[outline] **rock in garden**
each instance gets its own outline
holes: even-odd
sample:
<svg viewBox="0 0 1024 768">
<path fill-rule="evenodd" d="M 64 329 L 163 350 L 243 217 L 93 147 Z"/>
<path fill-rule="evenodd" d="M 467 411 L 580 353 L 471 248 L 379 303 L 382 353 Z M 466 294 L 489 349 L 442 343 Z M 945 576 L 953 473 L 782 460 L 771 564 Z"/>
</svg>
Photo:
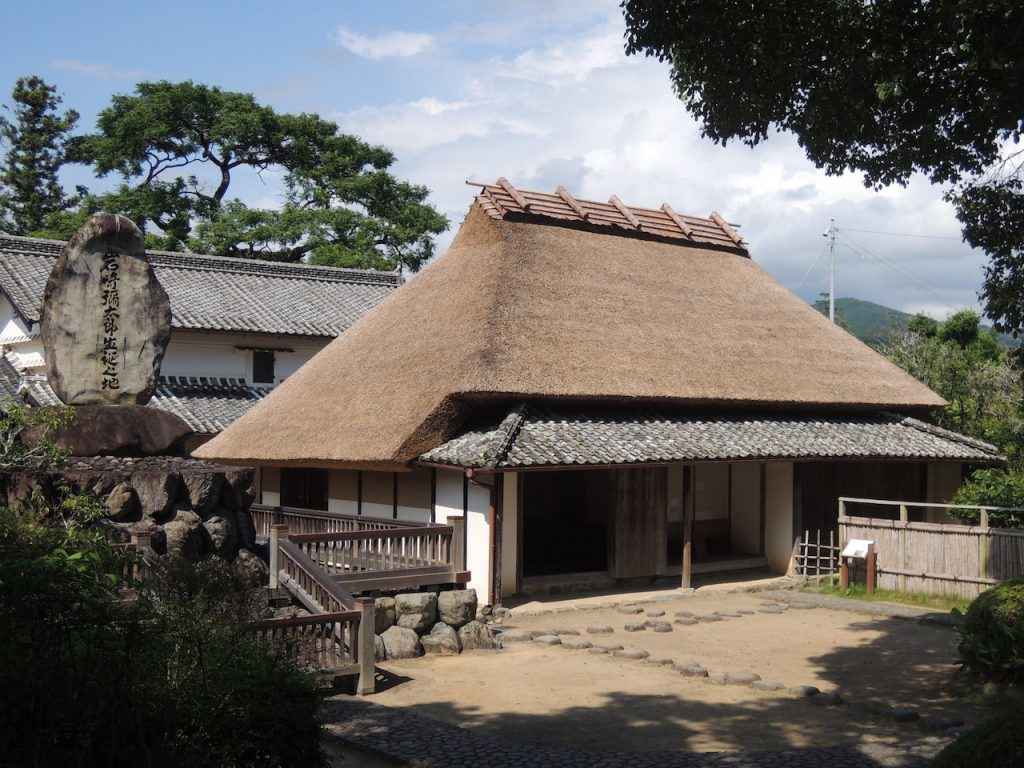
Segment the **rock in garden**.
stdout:
<svg viewBox="0 0 1024 768">
<path fill-rule="evenodd" d="M 716 614 L 709 614 L 705 615 L 701 615 L 698 619 L 702 622 L 715 622 L 722 621 L 722 617 Z"/>
<path fill-rule="evenodd" d="M 475 620 L 466 624 L 458 629 L 459 640 L 464 651 L 481 650 L 490 650 L 500 647 L 494 633 L 484 624 Z"/>
<path fill-rule="evenodd" d="M 726 684 L 726 679 L 724 674 L 718 674 L 720 675 L 708 676 L 707 681 L 709 684 L 723 686 Z"/>
<path fill-rule="evenodd" d="M 255 525 L 252 516 L 248 510 L 238 509 L 234 511 L 236 527 L 236 533 L 239 547 L 250 548 L 256 545 L 256 536 Z"/>
<path fill-rule="evenodd" d="M 789 688 L 788 692 L 795 697 L 800 698 L 808 698 L 817 694 L 820 693 L 820 689 L 815 686 L 809 685 L 797 685 Z"/>
<path fill-rule="evenodd" d="M 588 653 L 597 654 L 609 654 L 609 649 L 602 647 L 598 646 L 594 646 L 588 649 Z"/>
<path fill-rule="evenodd" d="M 438 622 L 432 628 L 430 632 L 419 639 L 425 655 L 456 655 L 461 651 L 461 647 L 458 635 L 455 629 L 443 622 Z"/>
<path fill-rule="evenodd" d="M 964 725 L 963 718 L 935 716 L 922 717 L 919 721 L 919 726 L 922 730 L 930 732 L 937 732 L 946 731 L 947 729 L 956 728 Z"/>
<path fill-rule="evenodd" d="M 691 612 L 685 611 L 680 611 L 673 614 L 679 618 L 692 618 L 696 615 Z"/>
<path fill-rule="evenodd" d="M 755 612 L 751 610 L 747 609 L 738 609 L 736 612 L 742 615 L 753 615 Z"/>
<path fill-rule="evenodd" d="M 178 510 L 172 520 L 163 526 L 166 542 L 166 552 L 169 557 L 182 559 L 192 562 L 197 562 L 203 550 L 204 531 L 199 516 L 188 510 Z"/>
<path fill-rule="evenodd" d="M 506 629 L 500 633 L 498 637 L 502 643 L 511 642 L 523 642 L 532 641 L 534 636 L 530 631 L 521 629 Z"/>
<path fill-rule="evenodd" d="M 782 682 L 773 680 L 758 680 L 751 683 L 752 688 L 763 691 L 777 691 L 785 689 L 786 686 Z"/>
<path fill-rule="evenodd" d="M 592 648 L 592 643 L 585 640 L 573 638 L 562 638 L 562 647 L 571 650 L 586 650 Z"/>
<path fill-rule="evenodd" d="M 721 611 L 716 611 L 716 614 L 724 618 L 740 618 L 741 614 L 737 611 L 729 610 L 725 610 Z"/>
<path fill-rule="evenodd" d="M 675 670 L 684 676 L 691 677 L 708 677 L 708 670 L 702 665 L 696 662 L 688 662 L 674 665 Z"/>
<path fill-rule="evenodd" d="M 672 625 L 667 621 L 659 621 L 651 623 L 650 627 L 654 632 L 661 633 L 668 633 L 673 631 Z"/>
<path fill-rule="evenodd" d="M 203 518 L 213 512 L 220 499 L 220 485 L 224 482 L 222 474 L 214 472 L 186 472 L 182 478 L 193 510 Z"/>
<path fill-rule="evenodd" d="M 425 634 L 434 624 L 437 620 L 437 595 L 431 592 L 397 594 L 395 601 L 395 607 L 398 627 L 411 629 L 418 634 Z"/>
<path fill-rule="evenodd" d="M 856 700 L 846 702 L 851 712 L 863 716 L 880 717 L 889 709 L 889 705 L 882 701 L 877 699 L 854 699 Z"/>
<path fill-rule="evenodd" d="M 646 616 L 650 618 L 656 618 L 661 617 L 665 615 L 665 611 L 661 610 L 646 610 Z"/>
<path fill-rule="evenodd" d="M 661 656 L 650 656 L 644 659 L 644 663 L 654 666 L 671 666 L 673 662 L 672 658 Z"/>
<path fill-rule="evenodd" d="M 780 606 L 773 605 L 771 606 L 765 606 L 758 609 L 760 613 L 771 614 L 780 614 L 784 613 L 785 609 Z"/>
<path fill-rule="evenodd" d="M 557 645 L 561 644 L 561 639 L 556 635 L 545 634 L 540 636 L 534 637 L 532 641 L 547 645 Z"/>
<path fill-rule="evenodd" d="M 139 501 L 141 509 L 143 515 L 153 518 L 159 522 L 166 518 L 173 508 L 180 483 L 180 477 L 177 473 L 159 472 L 138 472 L 133 475 L 131 482 Z"/>
<path fill-rule="evenodd" d="M 613 652 L 618 651 L 623 649 L 623 646 L 621 644 L 609 643 L 600 643 L 596 646 L 607 652 Z"/>
<path fill-rule="evenodd" d="M 568 628 L 554 628 L 547 630 L 547 634 L 550 634 L 560 636 L 579 636 L 579 631 L 574 629 Z"/>
<path fill-rule="evenodd" d="M 382 637 L 378 634 L 376 634 L 374 640 L 375 660 L 378 662 L 385 661 L 387 657 L 385 644 Z"/>
<path fill-rule="evenodd" d="M 887 719 L 897 723 L 910 723 L 918 721 L 920 717 L 919 713 L 914 710 L 906 708 L 890 708 L 882 714 Z"/>
<path fill-rule="evenodd" d="M 442 591 L 437 598 L 437 610 L 439 620 L 456 629 L 461 627 L 475 619 L 478 605 L 476 590 L 472 589 Z"/>
<path fill-rule="evenodd" d="M 143 233 L 132 221 L 122 216 L 104 215 L 93 217 L 78 230 L 55 263 L 45 288 L 40 323 L 49 383 L 61 400 L 68 405 L 146 404 L 156 386 L 160 365 L 170 337 L 171 310 L 168 297 L 146 259 Z"/>
<path fill-rule="evenodd" d="M 589 634 L 610 634 L 614 632 L 613 627 L 608 625 L 593 625 L 586 628 L 586 632 Z"/>
<path fill-rule="evenodd" d="M 828 707 L 843 705 L 843 700 L 840 694 L 831 692 L 820 692 L 808 698 L 809 702 L 817 706 Z"/>
<path fill-rule="evenodd" d="M 226 514 L 222 515 L 213 515 L 202 524 L 206 531 L 214 553 L 223 557 L 229 557 L 235 550 L 237 541 L 234 515 L 224 510 L 219 510 Z"/>
<path fill-rule="evenodd" d="M 421 647 L 419 637 L 415 631 L 409 628 L 398 626 L 393 626 L 380 635 L 384 645 L 388 660 L 414 658 L 421 656 Z"/>
<path fill-rule="evenodd" d="M 512 614 L 510 610 L 501 606 L 494 606 L 487 618 L 488 622 L 496 624 L 501 624 L 505 623 L 511 619 Z"/>
<path fill-rule="evenodd" d="M 731 685 L 748 685 L 762 678 L 755 673 L 743 671 L 738 672 L 725 672 L 725 682 Z"/>
<path fill-rule="evenodd" d="M 396 623 L 395 599 L 392 597 L 380 597 L 375 600 L 374 607 L 374 620 L 375 634 L 380 635 Z"/>
<path fill-rule="evenodd" d="M 647 630 L 646 624 L 642 623 L 627 623 L 624 627 L 625 632 L 638 632 Z"/>
<path fill-rule="evenodd" d="M 676 619 L 674 623 L 678 625 L 695 625 L 699 623 L 698 619 L 694 617 L 681 617 Z"/>
<path fill-rule="evenodd" d="M 269 569 L 266 563 L 257 555 L 247 550 L 239 550 L 232 564 L 233 569 L 249 584 L 254 587 L 263 586 L 269 582 Z"/>
<path fill-rule="evenodd" d="M 628 650 L 620 650 L 614 651 L 612 655 L 618 658 L 621 658 L 629 660 L 641 660 L 646 659 L 649 655 L 648 651 L 637 649 L 632 649 Z"/>
<path fill-rule="evenodd" d="M 629 614 L 633 615 L 642 613 L 643 609 L 638 606 L 623 606 L 618 609 L 619 613 L 625 614 Z"/>
<path fill-rule="evenodd" d="M 114 486 L 104 503 L 104 510 L 106 517 L 114 521 L 124 521 L 135 517 L 138 507 L 134 493 L 128 482 L 122 481 Z"/>
</svg>

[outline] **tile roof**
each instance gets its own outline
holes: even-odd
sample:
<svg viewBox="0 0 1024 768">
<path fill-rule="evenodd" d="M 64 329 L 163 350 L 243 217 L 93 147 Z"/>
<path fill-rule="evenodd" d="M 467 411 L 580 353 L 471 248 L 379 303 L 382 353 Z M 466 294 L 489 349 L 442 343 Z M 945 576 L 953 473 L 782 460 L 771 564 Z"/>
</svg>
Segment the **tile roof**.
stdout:
<svg viewBox="0 0 1024 768">
<path fill-rule="evenodd" d="M 871 416 L 835 416 L 784 414 L 714 414 L 652 409 L 560 407 L 520 405 L 470 429 L 419 457 L 421 461 L 458 467 L 508 469 L 549 466 L 591 466 L 719 460 L 812 459 L 898 459 L 963 461 L 977 463 L 1001 463 L 1003 459 L 994 446 L 914 419 L 887 413 Z"/>
<path fill-rule="evenodd" d="M 747 255 L 747 246 L 731 224 L 714 211 L 707 218 L 679 215 L 666 202 L 658 209 L 640 208 L 626 205 L 613 194 L 607 203 L 574 198 L 564 187 L 559 186 L 554 193 L 518 189 L 502 176 L 495 184 L 467 182 L 482 188 L 475 200 L 492 218 L 501 219 L 508 217 L 551 219 L 571 225 L 585 226 L 622 235 L 643 236 L 728 248 Z"/>
<path fill-rule="evenodd" d="M 403 283 L 400 274 L 157 251 L 147 251 L 148 258 L 172 303 L 172 327 L 184 329 L 336 337 Z M 38 322 L 43 291 L 54 262 L 64 248 L 64 242 L 0 235 L 0 287 L 10 298 L 19 314 L 28 322 Z"/>
<path fill-rule="evenodd" d="M 210 435 L 219 433 L 270 392 L 270 388 L 248 384 L 243 379 L 212 377 L 161 377 L 153 396 L 148 405 L 177 415 L 197 434 Z M 62 402 L 55 396 L 44 375 L 27 375 L 22 378 L 22 385 L 28 387 L 31 399 L 38 405 L 58 405 Z"/>
<path fill-rule="evenodd" d="M 0 404 L 12 400 L 21 401 L 20 392 L 22 388 L 21 378 L 17 370 L 5 355 L 0 354 Z"/>
</svg>

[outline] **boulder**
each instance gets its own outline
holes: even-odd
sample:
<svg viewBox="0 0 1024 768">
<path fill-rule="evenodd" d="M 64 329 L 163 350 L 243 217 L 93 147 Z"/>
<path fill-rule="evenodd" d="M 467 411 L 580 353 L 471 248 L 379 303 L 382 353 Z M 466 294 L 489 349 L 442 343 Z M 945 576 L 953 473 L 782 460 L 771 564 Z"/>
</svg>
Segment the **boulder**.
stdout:
<svg viewBox="0 0 1024 768">
<path fill-rule="evenodd" d="M 131 531 L 144 532 L 149 534 L 151 548 L 159 554 L 166 554 L 166 534 L 163 528 L 149 519 L 143 519 L 143 520 L 131 526 Z"/>
<path fill-rule="evenodd" d="M 122 481 L 111 490 L 104 503 L 106 517 L 114 521 L 120 522 L 128 520 L 134 517 L 138 511 L 138 505 L 132 487 L 128 482 Z"/>
<path fill-rule="evenodd" d="M 214 515 L 202 523 L 208 535 L 212 551 L 219 556 L 228 557 L 233 554 L 237 546 L 237 540 L 234 515 L 227 511 L 220 509 L 223 514 Z"/>
<path fill-rule="evenodd" d="M 182 474 L 182 478 L 192 509 L 199 515 L 204 518 L 214 513 L 220 498 L 221 485 L 224 481 L 223 474 L 214 472 L 191 472 Z"/>
<path fill-rule="evenodd" d="M 40 322 L 48 382 L 59 398 L 68 405 L 121 404 L 146 404 L 156 386 L 160 365 L 170 337 L 171 313 L 169 299 L 146 259 L 143 233 L 130 219 L 116 215 L 94 216 L 79 229 L 57 259 L 44 290 Z"/>
<path fill-rule="evenodd" d="M 202 554 L 204 541 L 202 521 L 194 512 L 182 509 L 177 511 L 173 519 L 162 526 L 166 539 L 166 552 L 169 557 L 181 558 L 193 562 L 197 562 Z"/>
<path fill-rule="evenodd" d="M 459 640 L 464 651 L 491 649 L 500 647 L 494 634 L 485 624 L 475 620 L 466 624 L 458 629 Z"/>
<path fill-rule="evenodd" d="M 157 472 L 141 472 L 133 475 L 131 482 L 139 501 L 143 515 L 161 521 L 168 516 L 174 505 L 180 482 L 180 477 L 177 473 Z"/>
<path fill-rule="evenodd" d="M 399 627 L 407 628 L 413 630 L 418 634 L 424 634 L 432 627 L 437 620 L 437 595 L 430 592 L 401 594 L 395 597 L 396 622 Z"/>
<path fill-rule="evenodd" d="M 430 632 L 419 639 L 425 655 L 457 655 L 461 650 L 459 637 L 455 629 L 443 622 L 438 622 L 432 628 Z"/>
<path fill-rule="evenodd" d="M 437 600 L 438 617 L 440 621 L 456 629 L 461 627 L 475 619 L 477 610 L 477 595 L 475 589 L 443 591 L 439 594 Z"/>
<path fill-rule="evenodd" d="M 380 635 L 386 654 L 386 658 L 390 660 L 397 659 L 415 658 L 421 655 L 421 648 L 419 637 L 415 631 L 409 628 L 398 626 L 392 626 Z"/>
<path fill-rule="evenodd" d="M 378 662 L 385 661 L 387 657 L 385 645 L 381 635 L 377 634 L 374 639 L 375 660 Z"/>
<path fill-rule="evenodd" d="M 248 510 L 238 509 L 233 512 L 235 518 L 236 532 L 239 547 L 251 548 L 256 545 L 256 535 L 255 524 L 251 514 Z"/>
<path fill-rule="evenodd" d="M 374 606 L 374 614 L 375 632 L 378 636 L 396 623 L 395 599 L 391 597 L 381 597 L 376 599 Z"/>
<path fill-rule="evenodd" d="M 74 407 L 76 418 L 69 425 L 51 430 L 46 436 L 75 456 L 147 457 L 180 453 L 183 439 L 193 432 L 180 417 L 168 412 L 139 405 L 94 405 Z M 28 440 L 42 434 L 30 429 L 25 435 Z"/>
<path fill-rule="evenodd" d="M 269 567 L 258 555 L 241 548 L 232 564 L 234 570 L 252 586 L 257 587 L 269 584 Z"/>
</svg>

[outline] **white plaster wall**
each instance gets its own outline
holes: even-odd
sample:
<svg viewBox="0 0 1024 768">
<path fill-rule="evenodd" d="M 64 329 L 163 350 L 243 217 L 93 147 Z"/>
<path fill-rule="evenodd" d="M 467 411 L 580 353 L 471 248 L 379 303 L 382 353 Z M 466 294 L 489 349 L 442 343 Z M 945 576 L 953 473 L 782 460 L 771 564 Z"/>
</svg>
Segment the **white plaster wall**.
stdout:
<svg viewBox="0 0 1024 768">
<path fill-rule="evenodd" d="M 695 520 L 710 520 L 727 518 L 729 514 L 728 503 L 729 482 L 728 478 L 729 466 L 723 462 L 695 465 Z"/>
<path fill-rule="evenodd" d="M 391 472 L 381 472 L 363 471 L 363 486 L 362 515 L 372 517 L 391 519 L 394 515 L 393 502 L 394 495 L 393 488 L 393 477 Z"/>
<path fill-rule="evenodd" d="M 261 478 L 260 483 L 260 500 L 262 504 L 269 506 L 280 506 L 280 469 L 276 467 L 260 467 L 259 472 Z"/>
<path fill-rule="evenodd" d="M 208 333 L 174 330 L 161 369 L 162 376 L 209 376 L 241 378 L 251 382 L 252 354 L 250 350 L 237 347 L 263 347 L 281 350 L 291 348 L 291 352 L 275 351 L 275 383 L 282 381 L 311 358 L 331 340 L 298 339 L 282 336 L 255 334 L 250 335 L 217 333 Z"/>
<path fill-rule="evenodd" d="M 4 345 L 21 343 L 31 340 L 36 334 L 31 334 L 15 311 L 13 306 L 5 295 L 0 294 L 0 344 Z"/>
<path fill-rule="evenodd" d="M 732 464 L 731 482 L 732 486 L 731 541 L 733 553 L 758 554 L 760 549 L 760 464 L 751 462 Z"/>
<path fill-rule="evenodd" d="M 789 462 L 773 462 L 766 465 L 766 557 L 772 570 L 777 573 L 785 573 L 788 569 L 794 541 L 792 532 L 793 518 L 793 464 Z"/>
<path fill-rule="evenodd" d="M 468 512 L 466 516 L 467 570 L 471 570 L 471 579 L 468 586 L 477 590 L 478 599 L 482 605 L 487 599 L 490 587 L 490 547 L 489 490 L 469 483 Z M 437 470 L 436 509 L 437 523 L 446 524 L 448 517 L 461 517 L 463 513 L 463 476 L 459 471 Z"/>
<path fill-rule="evenodd" d="M 358 479 L 357 472 L 349 470 L 331 470 L 328 474 L 328 511 L 340 514 L 358 515 Z"/>
<path fill-rule="evenodd" d="M 955 462 L 932 462 L 927 465 L 927 501 L 933 503 L 948 503 L 960 487 L 962 480 L 962 464 Z M 933 523 L 950 524 L 963 524 L 960 520 L 951 516 L 944 509 L 927 509 L 927 521 Z"/>
<path fill-rule="evenodd" d="M 502 536 L 501 581 L 502 597 L 514 595 L 518 574 L 518 522 L 521 511 L 519 507 L 518 490 L 518 474 L 510 472 L 504 475 L 504 487 L 502 527 Z"/>
</svg>

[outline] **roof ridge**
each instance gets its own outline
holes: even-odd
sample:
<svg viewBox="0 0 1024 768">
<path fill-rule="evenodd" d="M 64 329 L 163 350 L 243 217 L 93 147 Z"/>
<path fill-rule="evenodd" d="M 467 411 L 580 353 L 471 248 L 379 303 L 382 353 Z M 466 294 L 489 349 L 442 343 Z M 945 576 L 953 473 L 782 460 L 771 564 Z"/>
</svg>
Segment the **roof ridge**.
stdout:
<svg viewBox="0 0 1024 768">
<path fill-rule="evenodd" d="M 484 451 L 484 462 L 486 466 L 497 466 L 507 453 L 522 427 L 528 407 L 526 403 L 520 403 L 510 410 L 508 414 L 504 417 L 497 430 L 498 434 L 492 446 Z"/>
<path fill-rule="evenodd" d="M 909 416 L 903 417 L 898 414 L 893 414 L 904 424 L 924 432 L 949 439 L 986 451 L 995 455 L 1000 455 L 998 447 L 988 442 L 959 433 Z"/>
</svg>

